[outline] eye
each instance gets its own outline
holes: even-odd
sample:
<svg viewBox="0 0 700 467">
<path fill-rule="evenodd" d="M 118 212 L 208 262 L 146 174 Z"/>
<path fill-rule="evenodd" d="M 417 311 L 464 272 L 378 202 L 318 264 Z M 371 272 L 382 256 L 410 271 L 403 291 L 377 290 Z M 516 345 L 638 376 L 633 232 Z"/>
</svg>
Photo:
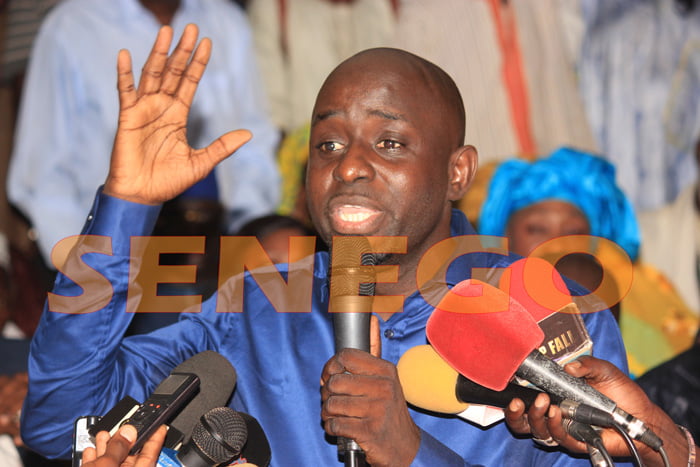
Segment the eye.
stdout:
<svg viewBox="0 0 700 467">
<path fill-rule="evenodd" d="M 386 139 L 381 141 L 377 144 L 377 148 L 385 150 L 393 151 L 398 150 L 404 147 L 405 146 L 401 143 L 397 141 L 389 139 Z"/>
<path fill-rule="evenodd" d="M 321 143 L 316 146 L 320 151 L 329 153 L 339 151 L 344 149 L 344 144 L 334 141 L 326 141 Z"/>
<path fill-rule="evenodd" d="M 544 236 L 549 234 L 548 230 L 543 226 L 539 224 L 533 223 L 529 224 L 527 224 L 525 229 L 528 235 L 537 236 Z"/>
</svg>

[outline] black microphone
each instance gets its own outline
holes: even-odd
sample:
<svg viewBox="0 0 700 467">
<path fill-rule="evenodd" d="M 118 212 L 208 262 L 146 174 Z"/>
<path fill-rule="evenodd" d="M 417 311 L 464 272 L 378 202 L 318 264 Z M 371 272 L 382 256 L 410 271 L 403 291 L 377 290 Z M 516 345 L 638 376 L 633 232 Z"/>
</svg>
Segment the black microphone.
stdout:
<svg viewBox="0 0 700 467">
<path fill-rule="evenodd" d="M 154 430 L 164 423 L 169 424 L 170 428 L 165 443 L 166 447 L 176 449 L 183 443 L 188 441 L 191 432 L 203 413 L 213 408 L 226 405 L 236 385 L 236 371 L 226 358 L 213 351 L 206 351 L 195 355 L 174 368 L 169 375 L 158 386 L 144 404 L 140 404 L 130 397 L 124 398 L 88 430 L 93 438 L 100 431 L 108 431 L 112 436 L 121 425 L 127 422 L 136 425 L 140 440 L 137 449 Z M 158 405 L 167 405 L 166 409 L 154 407 Z"/>
<path fill-rule="evenodd" d="M 189 441 L 178 451 L 164 447 L 160 454 L 157 466 L 162 467 L 213 467 L 225 463 L 229 463 L 239 456 L 248 436 L 247 425 L 241 414 L 227 407 L 219 407 L 210 410 L 202 416 L 194 427 Z"/>
<path fill-rule="evenodd" d="M 258 467 L 267 467 L 271 459 L 271 449 L 267 438 L 263 429 L 257 419 L 247 413 L 239 412 L 246 424 L 248 436 L 248 439 L 241 452 L 238 462 L 249 463 L 253 464 Z"/>
<path fill-rule="evenodd" d="M 360 235 L 334 240 L 331 251 L 332 255 L 330 295 L 330 310 L 333 316 L 333 321 L 336 352 L 346 348 L 353 348 L 370 352 L 370 323 L 376 276 L 374 269 L 377 260 L 372 253 L 368 240 Z M 338 451 L 347 466 L 364 466 L 364 453 L 354 440 L 338 437 Z"/>
<path fill-rule="evenodd" d="M 195 425 L 203 414 L 214 408 L 227 405 L 236 386 L 237 376 L 235 369 L 228 359 L 215 351 L 207 350 L 199 353 L 186 360 L 176 367 L 173 371 L 194 373 L 200 378 L 200 392 L 183 408 L 170 424 L 169 436 L 173 428 L 183 434 L 181 442 L 186 444 Z"/>
<path fill-rule="evenodd" d="M 582 422 L 611 428 L 617 424 L 624 428 L 631 436 L 657 451 L 662 447 L 663 441 L 641 420 L 619 408 L 616 403 L 586 384 L 583 380 L 569 375 L 556 363 L 535 350 L 524 359 L 516 374 L 549 393 L 554 393 L 569 400 L 560 404 L 564 415 Z"/>
</svg>

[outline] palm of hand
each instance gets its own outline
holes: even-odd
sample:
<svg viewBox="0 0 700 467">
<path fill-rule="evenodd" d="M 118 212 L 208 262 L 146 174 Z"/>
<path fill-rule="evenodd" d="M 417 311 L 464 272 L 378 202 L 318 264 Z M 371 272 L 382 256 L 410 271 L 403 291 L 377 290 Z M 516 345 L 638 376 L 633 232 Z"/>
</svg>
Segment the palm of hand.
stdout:
<svg viewBox="0 0 700 467">
<path fill-rule="evenodd" d="M 204 167 L 187 141 L 185 124 L 188 107 L 173 96 L 161 94 L 150 94 L 140 97 L 136 105 L 123 110 L 120 115 L 119 129 L 115 141 L 110 177 L 118 178 L 123 190 L 150 203 L 160 203 L 177 195 L 188 186 L 205 176 L 212 167 Z"/>
<path fill-rule="evenodd" d="M 118 60 L 120 107 L 119 123 L 113 150 L 109 174 L 104 189 L 105 193 L 124 199 L 145 204 L 158 204 L 173 198 L 208 174 L 218 162 L 227 157 L 250 138 L 250 133 L 245 130 L 233 131 L 221 136 L 206 148 L 194 149 L 187 143 L 186 130 L 187 117 L 198 84 L 206 67 L 211 49 L 211 42 L 204 38 L 196 48 L 197 27 L 188 24 L 172 56 L 167 55 L 173 31 L 168 27 L 162 28 L 145 65 L 138 89 L 134 87 L 130 58 L 126 51 L 121 51 Z"/>
</svg>

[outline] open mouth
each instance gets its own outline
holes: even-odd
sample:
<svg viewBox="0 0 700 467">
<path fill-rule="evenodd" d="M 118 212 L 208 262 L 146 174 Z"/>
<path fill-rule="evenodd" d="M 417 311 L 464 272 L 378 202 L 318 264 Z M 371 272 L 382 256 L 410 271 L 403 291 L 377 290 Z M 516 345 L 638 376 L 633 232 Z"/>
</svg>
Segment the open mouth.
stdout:
<svg viewBox="0 0 700 467">
<path fill-rule="evenodd" d="M 330 216 L 331 223 L 336 231 L 340 233 L 355 234 L 369 233 L 378 221 L 383 212 L 364 206 L 342 204 L 331 209 Z"/>
</svg>

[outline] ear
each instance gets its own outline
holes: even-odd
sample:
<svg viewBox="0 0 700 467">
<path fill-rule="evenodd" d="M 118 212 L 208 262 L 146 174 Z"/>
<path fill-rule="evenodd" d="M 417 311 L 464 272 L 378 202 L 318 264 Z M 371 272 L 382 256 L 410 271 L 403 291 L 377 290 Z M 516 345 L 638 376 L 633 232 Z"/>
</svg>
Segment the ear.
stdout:
<svg viewBox="0 0 700 467">
<path fill-rule="evenodd" d="M 460 147 L 452 153 L 450 157 L 448 197 L 449 201 L 455 201 L 461 199 L 465 194 L 476 172 L 478 164 L 478 154 L 476 148 L 470 145 L 466 145 Z"/>
</svg>

